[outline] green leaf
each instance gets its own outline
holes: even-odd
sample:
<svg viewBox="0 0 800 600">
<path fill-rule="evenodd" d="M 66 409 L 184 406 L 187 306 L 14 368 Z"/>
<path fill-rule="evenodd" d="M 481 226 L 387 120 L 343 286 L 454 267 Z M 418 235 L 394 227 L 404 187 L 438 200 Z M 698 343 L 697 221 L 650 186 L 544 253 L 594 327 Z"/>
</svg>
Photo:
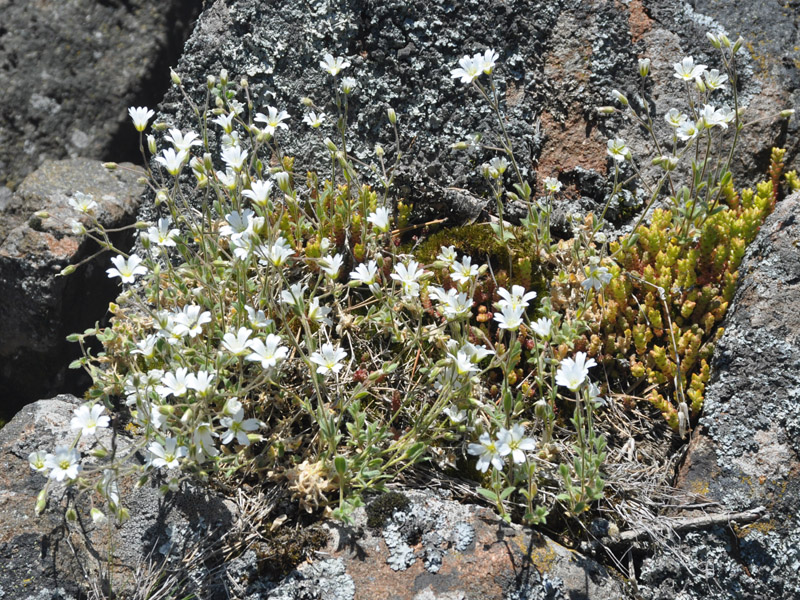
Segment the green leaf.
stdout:
<svg viewBox="0 0 800 600">
<path fill-rule="evenodd" d="M 496 493 L 491 490 L 481 487 L 477 488 L 478 493 L 493 502 L 497 502 L 498 498 Z"/>
<path fill-rule="evenodd" d="M 502 491 L 500 495 L 500 499 L 503 500 L 507 499 L 515 490 L 516 492 L 516 488 L 512 486 L 509 486 Z"/>
</svg>

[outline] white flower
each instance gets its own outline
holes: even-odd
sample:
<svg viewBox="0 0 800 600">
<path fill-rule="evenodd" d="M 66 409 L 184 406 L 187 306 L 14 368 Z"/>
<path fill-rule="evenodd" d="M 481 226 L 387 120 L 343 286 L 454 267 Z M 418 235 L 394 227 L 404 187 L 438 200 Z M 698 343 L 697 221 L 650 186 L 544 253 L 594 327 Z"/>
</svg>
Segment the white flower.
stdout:
<svg viewBox="0 0 800 600">
<path fill-rule="evenodd" d="M 488 75 L 492 73 L 495 67 L 497 59 L 499 58 L 499 54 L 495 51 L 491 49 L 487 49 L 484 53 L 482 60 L 482 69 L 484 73 Z"/>
<path fill-rule="evenodd" d="M 253 331 L 245 327 L 240 327 L 236 333 L 228 332 L 223 335 L 223 339 L 222 346 L 229 352 L 235 356 L 243 356 L 249 352 L 248 340 Z"/>
<path fill-rule="evenodd" d="M 343 258 L 341 254 L 338 253 L 333 256 L 326 256 L 320 259 L 320 267 L 326 274 L 332 278 L 337 277 L 343 264 Z"/>
<path fill-rule="evenodd" d="M 451 404 L 450 406 L 444 409 L 443 411 L 450 419 L 454 424 L 458 424 L 462 422 L 466 419 L 467 415 L 466 410 L 462 409 L 459 409 Z"/>
<path fill-rule="evenodd" d="M 540 318 L 531 324 L 531 329 L 539 336 L 544 339 L 548 339 L 551 335 L 552 321 L 548 318 Z"/>
<path fill-rule="evenodd" d="M 249 306 L 244 306 L 248 315 L 248 319 L 251 325 L 256 328 L 264 328 L 272 325 L 273 321 L 267 318 L 263 310 L 257 310 L 253 307 Z"/>
<path fill-rule="evenodd" d="M 188 154 L 191 148 L 195 146 L 200 146 L 202 142 L 194 131 L 190 131 L 183 135 L 180 130 L 176 128 L 171 128 L 165 139 L 173 144 L 174 148 L 184 154 Z"/>
<path fill-rule="evenodd" d="M 451 272 L 450 277 L 454 282 L 462 284 L 468 283 L 474 277 L 478 276 L 479 269 L 477 265 L 471 265 L 471 257 L 467 256 L 463 256 L 461 262 L 454 262 L 451 266 Z"/>
<path fill-rule="evenodd" d="M 150 242 L 163 247 L 175 247 L 176 245 L 175 239 L 179 234 L 179 230 L 174 228 L 170 229 L 170 218 L 159 218 L 157 226 L 150 226 L 145 234 Z"/>
<path fill-rule="evenodd" d="M 92 214 L 98 206 L 97 202 L 94 201 L 91 194 L 85 194 L 81 192 L 74 192 L 73 197 L 68 200 L 69 205 L 78 212 L 85 214 Z"/>
<path fill-rule="evenodd" d="M 228 167 L 237 172 L 242 170 L 248 155 L 247 151 L 238 146 L 231 146 L 222 150 L 221 157 Z"/>
<path fill-rule="evenodd" d="M 147 126 L 148 121 L 155 115 L 154 111 L 149 109 L 146 107 L 130 107 L 128 110 L 129 115 L 133 122 L 134 126 L 137 131 L 142 132 Z"/>
<path fill-rule="evenodd" d="M 212 373 L 204 370 L 200 370 L 195 374 L 189 374 L 186 379 L 187 385 L 189 388 L 194 390 L 201 396 L 206 396 L 216 387 L 212 385 L 215 375 Z"/>
<path fill-rule="evenodd" d="M 716 69 L 712 69 L 704 73 L 705 83 L 706 87 L 711 90 L 725 89 L 724 83 L 728 80 L 728 76 L 726 74 L 722 74 Z"/>
<path fill-rule="evenodd" d="M 219 451 L 215 448 L 213 438 L 219 436 L 213 429 L 210 423 L 206 422 L 202 422 L 197 425 L 193 435 L 193 442 L 201 456 L 198 458 L 202 458 L 202 453 L 212 456 L 218 455 Z"/>
<path fill-rule="evenodd" d="M 589 402 L 591 402 L 594 407 L 599 407 L 604 406 L 607 402 L 607 400 L 601 396 L 601 392 L 599 386 L 593 382 L 590 382 L 588 389 Z"/>
<path fill-rule="evenodd" d="M 394 268 L 395 272 L 390 275 L 392 279 L 399 281 L 402 285 L 403 295 L 407 297 L 415 297 L 419 295 L 420 285 L 417 281 L 427 274 L 425 271 L 419 268 L 419 263 L 411 259 L 407 265 L 402 263 L 396 264 Z"/>
<path fill-rule="evenodd" d="M 268 105 L 268 114 L 257 113 L 254 120 L 258 122 L 262 122 L 266 124 L 265 131 L 272 136 L 278 128 L 288 129 L 288 127 L 283 121 L 289 119 L 289 114 L 285 111 L 278 112 L 277 108 Z"/>
<path fill-rule="evenodd" d="M 181 311 L 177 312 L 174 318 L 175 323 L 173 331 L 176 335 L 183 336 L 188 335 L 193 338 L 197 336 L 202 330 L 202 325 L 211 321 L 211 315 L 209 311 L 205 311 L 201 312 L 202 308 L 196 305 L 185 305 Z"/>
<path fill-rule="evenodd" d="M 337 373 L 345 366 L 340 362 L 347 357 L 347 352 L 339 347 L 335 347 L 329 342 L 322 345 L 321 350 L 313 352 L 310 357 L 310 360 L 317 365 L 316 372 L 324 375 L 331 372 Z"/>
<path fill-rule="evenodd" d="M 524 463 L 526 459 L 524 451 L 533 451 L 537 445 L 532 438 L 526 438 L 524 428 L 518 424 L 513 424 L 511 431 L 501 427 L 498 436 L 498 442 L 499 446 L 498 451 L 501 456 L 506 456 L 511 454 L 513 462 L 517 464 Z"/>
<path fill-rule="evenodd" d="M 85 234 L 87 230 L 83 223 L 77 220 L 72 219 L 69 224 L 71 230 L 74 235 L 81 236 Z"/>
<path fill-rule="evenodd" d="M 467 376 L 473 372 L 477 372 L 480 370 L 472 361 L 470 356 L 462 350 L 460 350 L 455 354 L 448 354 L 449 357 L 456 372 L 459 376 Z"/>
<path fill-rule="evenodd" d="M 345 94 L 350 94 L 354 90 L 357 85 L 357 80 L 351 77 L 345 77 L 342 79 L 341 86 L 342 92 Z"/>
<path fill-rule="evenodd" d="M 471 310 L 473 302 L 471 298 L 464 292 L 459 293 L 457 290 L 451 288 L 445 292 L 443 288 L 433 288 L 430 295 L 440 300 L 442 313 L 449 319 L 455 319 L 469 314 Z"/>
<path fill-rule="evenodd" d="M 108 501 L 111 505 L 113 507 L 119 504 L 119 490 L 115 471 L 108 469 L 103 469 L 103 475 L 99 483 L 99 491 Z"/>
<path fill-rule="evenodd" d="M 496 303 L 502 311 L 507 307 L 513 309 L 529 307 L 529 300 L 535 299 L 537 295 L 535 291 L 526 292 L 524 287 L 517 285 L 513 285 L 511 292 L 502 287 L 497 290 L 497 293 L 502 299 Z"/>
<path fill-rule="evenodd" d="M 456 78 L 460 78 L 462 83 L 469 84 L 473 82 L 476 78 L 480 76 L 483 71 L 484 64 L 483 59 L 478 53 L 472 57 L 465 56 L 460 59 L 459 64 L 460 68 L 451 70 L 451 77 Z"/>
<path fill-rule="evenodd" d="M 468 453 L 479 457 L 476 466 L 479 471 L 486 472 L 491 464 L 498 470 L 502 470 L 504 466 L 504 459 L 500 454 L 496 442 L 491 439 L 489 434 L 485 432 L 479 438 L 479 443 L 470 443 L 468 447 Z"/>
<path fill-rule="evenodd" d="M 556 374 L 556 383 L 569 389 L 574 392 L 578 390 L 587 378 L 590 368 L 596 365 L 595 359 L 591 359 L 586 360 L 587 356 L 585 352 L 577 352 L 575 359 L 570 358 L 566 358 L 562 360 Z"/>
<path fill-rule="evenodd" d="M 142 340 L 136 343 L 136 349 L 131 351 L 131 354 L 140 354 L 146 358 L 151 360 L 155 355 L 156 347 L 156 343 L 158 339 L 157 335 L 149 334 Z"/>
<path fill-rule="evenodd" d="M 477 363 L 487 356 L 495 353 L 491 350 L 487 349 L 483 345 L 477 346 L 469 342 L 463 344 L 460 350 L 470 357 L 470 359 L 473 363 Z"/>
<path fill-rule="evenodd" d="M 672 127 L 678 129 L 688 118 L 688 117 L 675 108 L 671 108 L 664 116 L 665 121 Z"/>
<path fill-rule="evenodd" d="M 375 260 L 371 260 L 365 264 L 363 263 L 358 265 L 355 270 L 350 273 L 350 279 L 355 282 L 365 285 L 371 286 L 376 283 L 377 273 L 378 275 L 377 264 Z"/>
<path fill-rule="evenodd" d="M 706 69 L 706 65 L 695 65 L 693 58 L 690 56 L 682 59 L 682 61 L 673 65 L 675 70 L 674 77 L 687 81 L 691 81 L 702 76 L 703 73 Z"/>
<path fill-rule="evenodd" d="M 437 260 L 444 262 L 449 268 L 457 259 L 457 254 L 454 246 L 452 245 L 448 247 L 441 246 L 439 255 L 436 256 Z"/>
<path fill-rule="evenodd" d="M 103 414 L 105 411 L 105 406 L 97 404 L 93 404 L 89 406 L 83 405 L 75 409 L 70 425 L 71 429 L 81 431 L 81 435 L 95 435 L 98 427 L 103 428 L 108 427 L 110 420 L 109 416 Z"/>
<path fill-rule="evenodd" d="M 189 388 L 188 368 L 184 367 L 180 367 L 174 372 L 168 372 L 162 377 L 161 381 L 163 385 L 158 385 L 156 388 L 157 393 L 164 398 L 172 394 L 175 398 L 185 396 Z"/>
<path fill-rule="evenodd" d="M 606 267 L 599 267 L 595 265 L 590 265 L 589 267 L 584 269 L 586 277 L 581 283 L 582 287 L 587 290 L 592 288 L 596 291 L 600 291 L 612 280 L 613 276 Z"/>
<path fill-rule="evenodd" d="M 323 59 L 319 64 L 321 68 L 329 73 L 333 76 L 335 76 L 344 69 L 351 65 L 344 57 L 338 57 L 334 58 L 330 53 L 326 53 L 323 58 Z"/>
<path fill-rule="evenodd" d="M 630 152 L 623 140 L 618 138 L 608 140 L 607 147 L 607 154 L 613 158 L 616 162 L 623 162 L 631 156 Z"/>
<path fill-rule="evenodd" d="M 166 437 L 164 445 L 154 440 L 148 447 L 148 451 L 150 455 L 149 461 L 151 465 L 157 468 L 164 467 L 170 469 L 179 468 L 180 464 L 179 459 L 187 456 L 189 450 L 184 446 L 178 446 L 178 440 L 174 437 Z"/>
<path fill-rule="evenodd" d="M 233 211 L 224 217 L 228 225 L 221 226 L 219 231 L 220 235 L 228 237 L 241 237 L 241 235 L 251 229 L 252 225 L 251 219 L 254 215 L 253 211 L 248 208 L 241 212 L 237 211 Z"/>
<path fill-rule="evenodd" d="M 235 438 L 240 445 L 249 446 L 250 442 L 247 436 L 247 431 L 254 431 L 258 429 L 261 423 L 256 419 L 248 419 L 244 420 L 244 412 L 241 407 L 237 412 L 230 416 L 224 417 L 220 420 L 220 424 L 228 429 L 220 439 L 223 444 L 228 444 Z"/>
<path fill-rule="evenodd" d="M 257 251 L 276 267 L 281 267 L 294 252 L 287 242 L 283 237 L 279 237 L 275 243 L 269 246 L 258 246 Z"/>
<path fill-rule="evenodd" d="M 188 151 L 184 150 L 177 152 L 171 148 L 162 150 L 162 155 L 156 157 L 155 160 L 163 165 L 171 175 L 176 176 L 180 173 L 184 163 L 188 157 Z"/>
<path fill-rule="evenodd" d="M 699 134 L 698 129 L 696 125 L 693 121 L 686 119 L 678 128 L 676 134 L 681 140 L 686 141 L 693 139 Z"/>
<path fill-rule="evenodd" d="M 503 174 L 507 169 L 509 164 L 505 157 L 495 157 L 490 160 L 489 164 L 490 172 L 495 179 L 498 176 Z M 494 175 L 495 172 L 498 175 Z"/>
<path fill-rule="evenodd" d="M 249 341 L 248 346 L 253 352 L 245 358 L 249 361 L 260 362 L 263 369 L 268 369 L 273 367 L 288 356 L 288 348 L 280 345 L 281 341 L 280 336 L 271 333 L 266 336 L 266 343 L 258 338 Z"/>
<path fill-rule="evenodd" d="M 29 464 L 33 470 L 43 473 L 47 471 L 47 467 L 45 463 L 47 454 L 42 451 L 36 451 L 28 455 Z"/>
<path fill-rule="evenodd" d="M 318 114 L 312 111 L 303 117 L 303 121 L 311 127 L 316 129 L 320 127 L 326 119 L 326 115 L 321 112 Z"/>
<path fill-rule="evenodd" d="M 135 422 L 139 425 L 143 427 L 151 426 L 156 429 L 160 429 L 167 419 L 166 415 L 162 414 L 158 405 L 150 402 L 144 402 L 137 405 L 137 409 L 135 417 Z"/>
<path fill-rule="evenodd" d="M 520 327 L 523 323 L 523 319 L 524 307 L 520 306 L 515 308 L 507 304 L 501 307 L 501 313 L 494 313 L 494 318 L 498 323 L 499 327 L 510 331 L 514 331 Z"/>
<path fill-rule="evenodd" d="M 545 190 L 550 193 L 555 193 L 559 192 L 562 187 L 561 183 L 557 178 L 551 177 L 546 177 L 543 182 Z"/>
<path fill-rule="evenodd" d="M 211 121 L 223 128 L 226 133 L 230 134 L 233 130 L 233 120 L 236 116 L 233 112 L 228 114 L 221 114 Z"/>
<path fill-rule="evenodd" d="M 326 316 L 332 311 L 331 307 L 327 306 L 320 307 L 319 302 L 319 298 L 314 297 L 308 304 L 307 316 L 310 321 L 331 326 L 333 321 Z"/>
<path fill-rule="evenodd" d="M 250 185 L 250 189 L 242 191 L 243 196 L 251 199 L 255 204 L 263 207 L 267 205 L 268 201 L 269 195 L 273 187 L 272 181 L 267 181 L 253 180 Z"/>
<path fill-rule="evenodd" d="M 226 169 L 226 172 L 218 171 L 214 171 L 217 179 L 223 187 L 229 190 L 234 190 L 237 186 L 238 180 L 238 176 L 237 172 L 231 169 Z"/>
<path fill-rule="evenodd" d="M 51 470 L 49 474 L 50 478 L 60 482 L 65 479 L 70 480 L 76 479 L 81 470 L 80 461 L 80 455 L 76 449 L 63 446 L 58 446 L 55 450 L 55 454 L 47 454 L 44 463 L 45 467 Z"/>
<path fill-rule="evenodd" d="M 281 303 L 300 308 L 303 303 L 304 293 L 308 287 L 300 283 L 291 284 L 290 289 L 281 291 L 280 298 Z"/>
<path fill-rule="evenodd" d="M 387 231 L 389 227 L 390 213 L 388 209 L 384 207 L 378 207 L 375 212 L 370 214 L 367 218 L 368 222 L 372 223 L 375 228 L 383 232 Z"/>
<path fill-rule="evenodd" d="M 120 255 L 110 258 L 115 267 L 106 270 L 109 278 L 116 277 L 120 277 L 123 283 L 133 283 L 136 276 L 146 274 L 148 271 L 147 267 L 141 264 L 142 260 L 138 255 L 133 254 L 127 259 Z"/>
</svg>

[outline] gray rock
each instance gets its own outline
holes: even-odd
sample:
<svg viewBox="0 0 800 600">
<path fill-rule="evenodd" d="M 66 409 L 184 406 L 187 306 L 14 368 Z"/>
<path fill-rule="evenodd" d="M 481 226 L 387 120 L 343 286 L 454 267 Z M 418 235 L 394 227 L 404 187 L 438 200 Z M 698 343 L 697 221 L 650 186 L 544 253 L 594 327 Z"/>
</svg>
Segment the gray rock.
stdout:
<svg viewBox="0 0 800 600">
<path fill-rule="evenodd" d="M 62 268 L 85 259 L 97 250 L 95 242 L 74 236 L 69 223 L 80 215 L 67 204 L 76 192 L 90 194 L 99 205 L 97 217 L 104 226 L 114 228 L 133 224 L 143 188 L 137 181 L 142 173 L 130 164 L 110 173 L 98 162 L 86 158 L 47 162 L 40 169 L 28 176 L 0 213 L 0 410 L 7 418 L 25 403 L 67 390 L 76 392 L 82 382 L 68 378 L 67 364 L 80 354 L 77 344 L 66 343 L 65 336 L 92 326 L 107 313 L 108 303 L 118 292 L 118 284 L 108 279 L 105 269 L 109 264 L 108 253 L 90 262 L 68 277 L 56 277 Z M 132 230 L 112 235 L 112 241 L 127 249 L 133 241 Z M 33 215 L 38 211 L 46 211 L 50 216 L 43 219 Z"/>
<path fill-rule="evenodd" d="M 0 90 L 0 185 L 14 188 L 45 161 L 80 156 L 105 160 L 137 160 L 136 132 L 129 125 L 126 107 L 136 104 L 157 104 L 168 82 L 167 67 L 175 62 L 192 20 L 200 9 L 199 0 L 75 0 L 68 2 L 43 2 L 27 0 L 0 0 Z"/>
<path fill-rule="evenodd" d="M 51 451 L 58 445 L 70 444 L 75 437 L 69 426 L 74 408 L 80 404 L 80 400 L 70 395 L 61 395 L 51 399 L 39 401 L 24 407 L 0 432 L 0 502 L 3 518 L 0 522 L 0 557 L 5 562 L 0 574 L 0 598 L 59 598 L 84 597 L 81 593 L 103 582 L 98 571 L 111 554 L 114 561 L 113 590 L 124 595 L 143 585 L 144 579 L 135 575 L 137 567 L 147 564 L 163 566 L 165 575 L 180 567 L 180 561 L 204 543 L 220 538 L 220 533 L 230 528 L 236 509 L 232 504 L 207 489 L 193 486 L 184 487 L 180 493 L 162 497 L 153 485 L 135 487 L 136 479 L 130 476 L 119 479 L 119 490 L 132 517 L 121 526 L 114 526 L 110 537 L 106 526 L 95 526 L 89 516 L 90 500 L 85 494 L 74 498 L 78 521 L 68 527 L 63 523 L 63 512 L 52 505 L 59 499 L 59 486 L 55 486 L 49 508 L 40 518 L 33 513 L 36 499 L 46 480 L 44 476 L 32 470 L 28 463 L 28 455 L 36 450 Z M 205 564 L 197 558 L 202 552 L 195 555 L 189 569 L 183 568 L 181 582 L 188 590 L 208 589 L 210 575 Z M 129 447 L 131 440 L 120 434 L 116 436 L 116 447 L 122 452 Z M 85 455 L 94 447 L 92 438 L 81 440 L 77 448 Z M 111 432 L 101 429 L 100 438 L 108 448 L 111 443 Z M 142 597 L 147 597 L 145 589 L 139 589 Z"/>
<path fill-rule="evenodd" d="M 681 487 L 719 503 L 724 510 L 736 511 L 765 506 L 769 512 L 767 520 L 747 526 L 725 527 L 684 535 L 677 555 L 658 555 L 643 564 L 643 596 L 650 599 L 683 598 L 690 600 L 712 597 L 721 599 L 764 598 L 788 600 L 800 597 L 800 482 L 800 317 L 797 308 L 800 303 L 800 193 L 780 201 L 749 249 L 740 270 L 741 283 L 725 320 L 725 332 L 716 349 L 700 427 L 694 434 L 680 479 Z M 681 554 L 685 561 L 675 560 Z"/>
<path fill-rule="evenodd" d="M 370 0 L 321 0 L 301 4 L 284 0 L 267 6 L 256 0 L 217 1 L 204 11 L 177 68 L 190 95 L 200 104 L 206 95 L 206 77 L 227 68 L 232 82 L 247 76 L 256 111 L 271 105 L 291 113 L 291 129 L 278 136 L 288 153 L 298 157 L 300 168 L 323 168 L 328 158 L 318 136 L 302 123 L 301 97 L 308 96 L 332 115 L 331 80 L 318 66 L 324 52 L 347 57 L 352 64 L 345 73 L 360 81 L 350 100 L 351 151 L 359 158 L 374 163 L 373 144 L 381 142 L 391 163 L 394 138 L 384 113 L 389 106 L 396 108 L 405 155 L 395 181 L 395 196 L 416 204 L 419 219 L 448 217 L 450 225 L 473 220 L 494 208 L 477 167 L 495 153 L 477 149 L 465 153 L 452 151 L 449 146 L 474 134 L 496 132 L 497 124 L 476 91 L 453 79 L 450 73 L 462 56 L 493 47 L 500 55 L 495 79 L 504 100 L 505 121 L 523 170 L 540 192 L 542 177 L 556 175 L 566 184 L 566 212 L 599 210 L 608 192 L 606 140 L 622 134 L 638 157 L 651 154 L 640 132 L 618 118 L 599 118 L 595 107 L 614 103 L 610 93 L 614 87 L 634 96 L 640 85 L 636 59 L 650 56 L 658 82 L 649 90 L 659 111 L 684 104 L 682 84 L 673 77 L 673 64 L 687 54 L 713 66 L 719 63 L 705 37 L 706 31 L 723 27 L 677 0 L 587 3 L 577 0 L 489 3 L 476 0 L 415 0 L 399 3 Z M 743 50 L 740 59 L 740 96 L 751 121 L 770 115 L 790 100 L 788 92 L 760 72 L 754 59 Z M 741 144 L 740 183 L 761 178 L 771 146 L 785 140 L 785 128 L 770 118 Z M 176 89 L 172 89 L 161 106 L 161 117 L 170 125 L 183 128 L 196 127 L 195 118 Z M 613 219 L 628 219 L 638 206 L 618 206 L 608 213 Z M 336 139 L 330 118 L 322 132 Z M 521 207 L 508 206 L 510 217 L 523 215 Z M 720 91 L 718 102 L 731 100 Z M 148 204 L 142 215 L 154 216 Z M 658 129 L 668 127 L 659 118 Z"/>
</svg>

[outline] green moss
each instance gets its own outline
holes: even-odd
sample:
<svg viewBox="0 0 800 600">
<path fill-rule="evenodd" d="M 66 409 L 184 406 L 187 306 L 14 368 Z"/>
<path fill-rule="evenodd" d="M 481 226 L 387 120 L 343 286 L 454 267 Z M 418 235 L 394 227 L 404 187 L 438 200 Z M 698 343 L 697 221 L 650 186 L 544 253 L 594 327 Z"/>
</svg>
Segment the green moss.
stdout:
<svg viewBox="0 0 800 600">
<path fill-rule="evenodd" d="M 404 511 L 408 509 L 410 505 L 410 501 L 404 494 L 397 492 L 387 492 L 382 494 L 366 507 L 367 519 L 367 525 L 371 528 L 381 528 L 390 517 L 397 511 Z"/>
</svg>

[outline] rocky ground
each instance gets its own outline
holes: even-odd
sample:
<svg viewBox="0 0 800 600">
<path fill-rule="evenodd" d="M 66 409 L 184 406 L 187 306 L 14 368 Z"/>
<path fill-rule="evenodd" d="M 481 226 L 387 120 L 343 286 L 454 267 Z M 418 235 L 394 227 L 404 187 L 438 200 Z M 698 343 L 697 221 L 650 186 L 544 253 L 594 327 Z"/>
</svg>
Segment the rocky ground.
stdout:
<svg viewBox="0 0 800 600">
<path fill-rule="evenodd" d="M 88 254 L 60 218 L 74 192 L 93 193 L 110 225 L 153 215 L 132 173 L 107 174 L 96 161 L 134 157 L 137 143 L 128 137 L 127 105 L 156 104 L 166 83 L 165 65 L 174 63 L 191 95 L 204 96 L 206 76 L 227 68 L 232 78 L 247 77 L 256 106 L 274 105 L 291 113 L 293 127 L 283 140 L 300 163 L 312 165 L 323 157 L 301 124 L 303 95 L 323 103 L 329 86 L 317 64 L 325 51 L 349 57 L 358 85 L 352 104 L 354 152 L 369 161 L 375 142 L 394 153 L 385 110 L 396 109 L 405 158 L 396 183 L 399 195 L 417 206 L 416 219 L 446 217 L 452 225 L 488 216 L 477 166 L 489 157 L 478 152 L 453 153 L 450 144 L 493 129 L 491 114 L 449 74 L 461 56 L 491 47 L 499 52 L 498 84 L 506 99 L 507 127 L 532 183 L 554 175 L 567 187 L 561 213 L 596 210 L 606 196 L 606 138 L 622 134 L 639 154 L 648 149 L 620 118 L 601 119 L 594 108 L 612 103 L 611 88 L 633 96 L 639 83 L 635 59 L 650 57 L 659 112 L 675 103 L 681 87 L 670 78 L 671 65 L 686 54 L 705 64 L 715 64 L 704 32 L 724 28 L 732 40 L 741 33 L 751 42 L 742 54 L 740 94 L 750 120 L 759 121 L 744 138 L 736 175 L 739 183 L 762 179 L 772 145 L 787 146 L 787 168 L 798 166 L 797 124 L 771 118 L 799 98 L 797 7 L 791 3 L 659 0 L 530 2 L 322 0 L 304 2 L 240 0 L 208 2 L 182 52 L 181 35 L 198 6 L 192 2 L 69 2 L 44 11 L 44 3 L 0 0 L 0 79 L 7 91 L 0 103 L 0 212 L 0 403 L 10 412 L 33 400 L 66 391 L 64 335 L 101 319 L 114 290 L 102 290 L 103 265 L 89 264 L 75 280 L 55 279 L 58 270 Z M 583 555 L 530 530 L 504 525 L 483 508 L 456 504 L 443 493 L 404 490 L 410 503 L 375 527 L 366 526 L 369 508 L 349 528 L 331 525 L 313 559 L 283 578 L 264 579 L 264 556 L 253 550 L 210 572 L 197 564 L 204 538 L 221 539 L 254 510 L 208 491 L 164 503 L 147 487 L 132 494 L 136 516 L 116 537 L 119 586 L 135 587 L 135 567 L 184 554 L 193 588 L 208 598 L 411 598 L 418 600 L 572 598 L 608 599 L 795 598 L 800 596 L 800 525 L 796 508 L 800 503 L 800 341 L 796 307 L 800 302 L 800 227 L 796 222 L 800 197 L 782 199 L 748 252 L 715 359 L 703 417 L 692 439 L 676 484 L 694 499 L 691 511 L 672 506 L 652 528 L 659 542 L 606 532 L 599 536 L 614 558 L 599 545 L 582 547 Z M 0 557 L 0 596 L 7 598 L 77 598 L 86 584 L 84 567 L 95 565 L 110 541 L 86 522 L 91 544 L 85 547 L 56 521 L 32 517 L 33 505 L 44 478 L 29 469 L 27 454 L 64 438 L 75 398 L 65 395 L 28 405 L 0 433 Z M 193 121 L 174 88 L 161 102 L 159 119 L 184 128 Z M 692 519 L 762 508 L 769 514 L 754 521 L 687 527 Z M 624 228 L 625 206 L 610 215 Z"/>
</svg>

